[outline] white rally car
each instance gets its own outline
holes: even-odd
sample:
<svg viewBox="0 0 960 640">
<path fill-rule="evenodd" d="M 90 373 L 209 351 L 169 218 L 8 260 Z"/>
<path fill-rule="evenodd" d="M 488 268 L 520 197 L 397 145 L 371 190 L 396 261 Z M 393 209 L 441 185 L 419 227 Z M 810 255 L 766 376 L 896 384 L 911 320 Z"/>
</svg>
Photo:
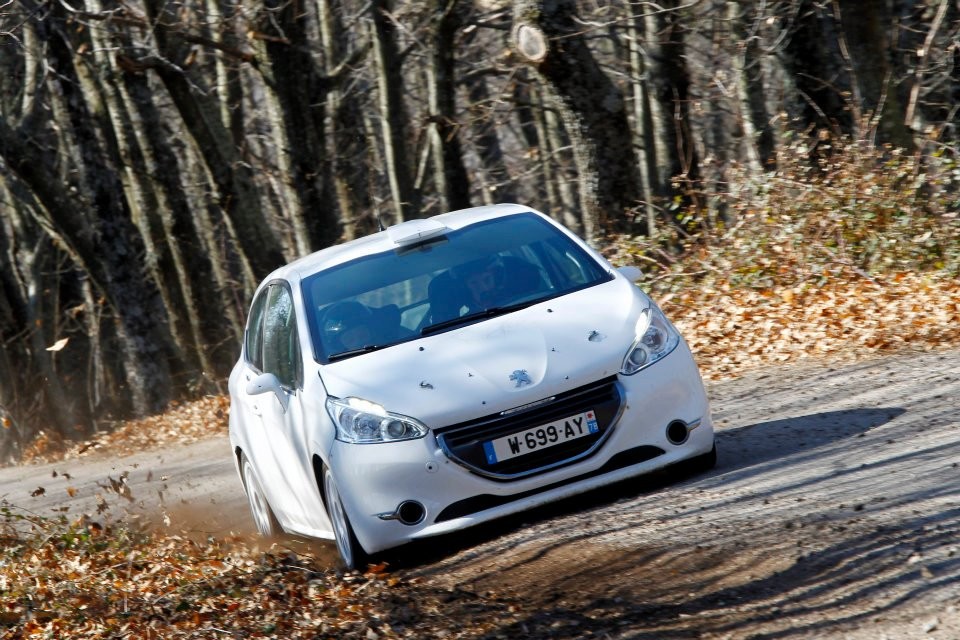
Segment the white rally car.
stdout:
<svg viewBox="0 0 960 640">
<path fill-rule="evenodd" d="M 363 567 L 370 555 L 413 540 L 445 534 L 683 461 L 707 469 L 716 462 L 714 434 L 702 380 L 687 345 L 653 301 L 631 282 L 640 273 L 631 266 L 618 271 L 579 238 L 543 214 L 517 204 L 474 208 L 399 224 L 371 236 L 319 251 L 274 271 L 258 288 L 250 311 L 242 353 L 229 380 L 231 446 L 257 528 L 264 536 L 288 532 L 334 540 L 346 567 Z"/>
</svg>

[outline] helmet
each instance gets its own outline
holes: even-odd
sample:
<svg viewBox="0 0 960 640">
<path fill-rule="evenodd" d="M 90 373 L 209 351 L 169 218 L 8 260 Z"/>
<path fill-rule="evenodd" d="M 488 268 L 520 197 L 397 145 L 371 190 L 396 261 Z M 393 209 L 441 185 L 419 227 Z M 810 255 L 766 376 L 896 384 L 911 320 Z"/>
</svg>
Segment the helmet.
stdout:
<svg viewBox="0 0 960 640">
<path fill-rule="evenodd" d="M 372 318 L 372 313 L 368 307 L 356 301 L 345 301 L 331 304 L 324 312 L 321 327 L 325 342 L 329 345 L 340 345 L 340 338 L 344 332 L 356 327 L 369 323 Z"/>
<path fill-rule="evenodd" d="M 499 256 L 496 254 L 486 256 L 458 265 L 453 268 L 453 274 L 459 281 L 465 281 L 472 276 L 494 268 L 498 263 Z"/>
</svg>

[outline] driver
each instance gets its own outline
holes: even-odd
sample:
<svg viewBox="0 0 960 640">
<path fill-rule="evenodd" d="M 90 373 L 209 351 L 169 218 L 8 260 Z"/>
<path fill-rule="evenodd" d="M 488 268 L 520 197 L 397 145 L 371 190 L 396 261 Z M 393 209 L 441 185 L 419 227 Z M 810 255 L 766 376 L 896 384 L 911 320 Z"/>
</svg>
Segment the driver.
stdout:
<svg viewBox="0 0 960 640">
<path fill-rule="evenodd" d="M 372 313 L 368 307 L 356 301 L 347 301 L 333 304 L 326 312 L 323 324 L 323 333 L 328 355 L 334 355 L 341 352 L 354 350 L 370 345 L 373 339 L 372 322 Z"/>
<path fill-rule="evenodd" d="M 505 291 L 505 281 L 503 267 L 499 263 L 496 257 L 485 257 L 468 263 L 458 268 L 458 275 L 466 287 L 470 297 L 469 306 L 470 311 L 475 311 L 492 307 L 502 298 Z"/>
</svg>

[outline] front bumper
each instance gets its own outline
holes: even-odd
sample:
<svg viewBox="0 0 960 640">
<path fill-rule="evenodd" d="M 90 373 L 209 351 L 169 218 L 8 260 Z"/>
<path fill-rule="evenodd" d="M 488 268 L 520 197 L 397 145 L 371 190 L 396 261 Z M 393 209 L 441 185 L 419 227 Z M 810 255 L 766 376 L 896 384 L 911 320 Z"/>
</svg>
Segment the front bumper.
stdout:
<svg viewBox="0 0 960 640">
<path fill-rule="evenodd" d="M 674 352 L 656 364 L 632 376 L 618 376 L 618 385 L 623 395 L 621 413 L 601 445 L 585 458 L 534 475 L 507 480 L 481 476 L 446 456 L 433 433 L 419 440 L 375 445 L 355 445 L 336 441 L 329 455 L 346 510 L 359 541 L 370 554 L 420 538 L 452 532 L 639 475 L 709 452 L 715 443 L 708 402 L 699 373 L 687 346 L 682 342 Z M 394 513 L 405 500 L 422 504 L 426 514 L 417 524 L 409 525 L 382 516 Z M 687 440 L 673 445 L 667 435 L 667 426 L 678 421 L 690 425 Z"/>
</svg>

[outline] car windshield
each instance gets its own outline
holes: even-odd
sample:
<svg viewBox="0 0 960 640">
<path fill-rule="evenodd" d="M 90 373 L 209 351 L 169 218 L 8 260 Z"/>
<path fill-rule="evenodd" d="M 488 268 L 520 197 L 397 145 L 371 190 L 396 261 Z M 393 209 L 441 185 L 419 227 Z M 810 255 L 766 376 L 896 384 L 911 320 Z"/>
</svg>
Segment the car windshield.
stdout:
<svg viewBox="0 0 960 640">
<path fill-rule="evenodd" d="M 510 312 L 611 279 L 611 275 L 567 235 L 531 212 L 483 221 L 415 245 L 370 255 L 318 272 L 304 279 L 302 284 L 315 357 L 324 364 Z"/>
</svg>

